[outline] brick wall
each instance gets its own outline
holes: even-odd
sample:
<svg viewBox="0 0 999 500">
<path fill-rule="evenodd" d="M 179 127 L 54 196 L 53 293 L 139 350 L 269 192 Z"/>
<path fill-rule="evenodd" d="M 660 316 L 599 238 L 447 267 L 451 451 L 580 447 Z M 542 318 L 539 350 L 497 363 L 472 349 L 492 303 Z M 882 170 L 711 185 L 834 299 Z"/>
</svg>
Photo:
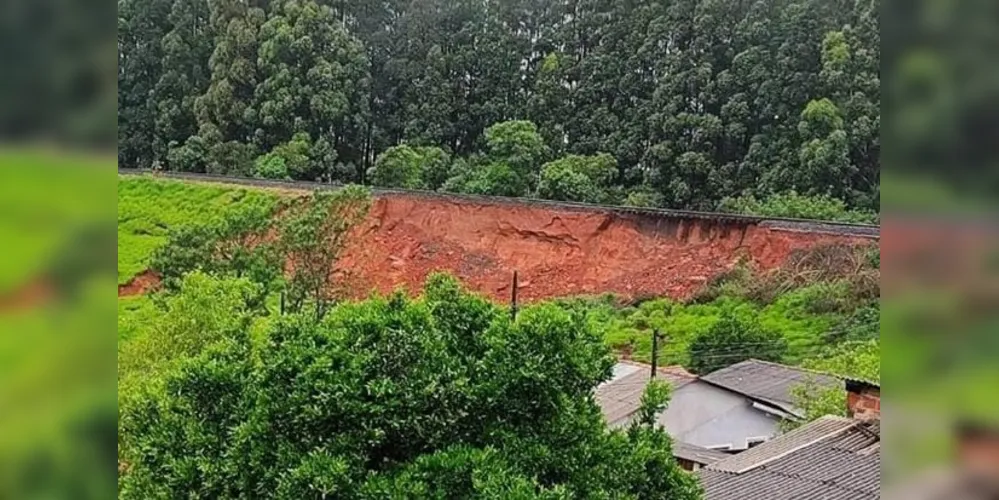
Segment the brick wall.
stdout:
<svg viewBox="0 0 999 500">
<path fill-rule="evenodd" d="M 864 382 L 847 380 L 846 384 L 847 396 L 847 412 L 849 417 L 861 420 L 880 420 L 880 387 L 876 385 Z"/>
</svg>

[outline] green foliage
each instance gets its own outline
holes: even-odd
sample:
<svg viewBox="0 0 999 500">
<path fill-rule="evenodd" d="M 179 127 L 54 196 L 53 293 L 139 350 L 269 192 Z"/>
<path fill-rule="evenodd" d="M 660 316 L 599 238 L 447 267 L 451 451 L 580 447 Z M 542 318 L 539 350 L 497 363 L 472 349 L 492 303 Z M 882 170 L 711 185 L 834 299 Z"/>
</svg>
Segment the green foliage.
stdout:
<svg viewBox="0 0 999 500">
<path fill-rule="evenodd" d="M 367 214 L 372 202 L 370 191 L 358 186 L 348 186 L 334 191 L 316 191 L 310 198 L 288 208 L 280 224 L 277 248 L 283 262 L 292 262 L 287 282 L 290 311 L 300 311 L 310 299 L 314 304 L 317 317 L 321 317 L 325 312 L 327 302 L 340 292 L 334 288 L 338 261 L 347 242 L 351 229 L 361 222 Z"/>
<path fill-rule="evenodd" d="M 259 286 L 245 279 L 217 278 L 194 270 L 178 284 L 176 293 L 163 297 L 156 310 L 149 308 L 151 304 L 141 301 L 131 307 L 140 314 L 130 314 L 132 322 L 140 318 L 147 323 L 140 325 L 125 325 L 126 330 L 122 331 L 121 317 L 119 317 L 119 336 L 126 335 L 128 340 L 119 344 L 118 359 L 119 398 L 133 397 L 140 386 L 168 368 L 172 363 L 199 354 L 208 346 L 243 332 L 260 309 L 255 303 L 260 293 Z"/>
<path fill-rule="evenodd" d="M 270 152 L 257 158 L 254 164 L 255 175 L 262 178 L 275 179 L 282 179 L 289 178 L 302 179 L 310 177 L 310 170 L 313 165 L 310 155 L 312 151 L 311 140 L 307 132 L 299 132 L 294 135 L 290 141 L 277 146 Z"/>
<path fill-rule="evenodd" d="M 169 235 L 183 227 L 219 225 L 223 217 L 239 218 L 242 213 L 252 214 L 252 219 L 272 215 L 278 204 L 277 195 L 265 191 L 237 189 L 144 178 L 128 178 L 118 179 L 117 229 L 118 233 L 118 284 L 125 283 L 141 272 L 149 268 L 152 255 L 169 241 Z"/>
<path fill-rule="evenodd" d="M 842 200 L 847 208 L 876 212 L 880 205 L 880 40 L 877 3 L 833 4 L 816 0 L 773 0 L 757 3 L 640 0 L 632 3 L 537 0 L 527 8 L 496 0 L 431 3 L 282 0 L 197 2 L 192 0 L 123 0 L 118 10 L 118 136 L 120 165 L 253 175 L 253 160 L 304 132 L 314 140 L 306 170 L 284 158 L 291 178 L 361 183 L 382 155 L 402 144 L 437 148 L 465 161 L 469 169 L 449 176 L 435 159 L 419 178 L 424 188 L 467 192 L 526 196 L 538 193 L 541 165 L 556 158 L 609 154 L 620 170 L 611 181 L 596 191 L 572 167 L 553 170 L 543 191 L 558 199 L 590 199 L 635 205 L 711 210 L 733 195 L 766 199 L 790 191 Z M 411 168 L 405 176 L 376 179 L 382 185 L 417 185 Z M 933 127 L 919 125 L 919 138 L 946 135 Z M 929 75 L 928 64 L 915 61 L 914 74 Z M 924 151 L 933 141 L 912 142 Z M 513 187 L 501 189 L 497 181 L 513 182 Z"/>
<path fill-rule="evenodd" d="M 254 164 L 254 172 L 256 177 L 266 179 L 280 179 L 278 180 L 290 179 L 289 174 L 289 170 L 287 166 L 285 158 L 273 152 L 257 158 Z"/>
<path fill-rule="evenodd" d="M 275 289 L 281 277 L 283 258 L 271 244 L 261 241 L 271 226 L 271 210 L 235 210 L 225 211 L 222 219 L 206 225 L 183 226 L 171 232 L 166 243 L 155 251 L 150 262 L 150 267 L 162 280 L 164 287 L 168 289 L 177 289 L 186 275 L 197 269 L 213 275 L 240 278 L 246 277 L 260 286 L 262 295 L 257 298 L 257 302 L 263 301 L 265 294 Z"/>
<path fill-rule="evenodd" d="M 167 165 L 172 169 L 187 172 L 205 172 L 207 167 L 208 159 L 208 150 L 202 138 L 198 136 L 190 136 L 182 145 L 178 145 L 175 141 L 171 142 L 167 156 Z"/>
<path fill-rule="evenodd" d="M 594 203 L 606 201 L 607 196 L 606 191 L 614 180 L 617 174 L 617 162 L 612 156 L 605 154 L 600 154 L 596 156 L 589 157 L 570 155 L 544 165 L 541 172 L 537 193 L 539 197 L 556 200 L 587 202 Z"/>
<path fill-rule="evenodd" d="M 815 370 L 845 377 L 876 382 L 880 382 L 881 364 L 880 342 L 876 340 L 847 342 L 828 348 L 803 363 L 805 367 Z M 788 430 L 826 415 L 846 416 L 846 395 L 843 388 L 823 388 L 814 383 L 806 383 L 792 390 L 796 404 L 805 414 L 805 418 L 799 422 L 790 421 L 781 423 L 784 429 Z"/>
<path fill-rule="evenodd" d="M 664 202 L 663 196 L 648 186 L 640 186 L 629 191 L 623 205 L 644 208 L 657 208 L 662 206 Z"/>
<path fill-rule="evenodd" d="M 491 163 L 474 167 L 450 178 L 443 186 L 442 191 L 469 194 L 516 197 L 526 195 L 528 188 L 525 179 L 507 165 L 502 163 Z"/>
<path fill-rule="evenodd" d="M 872 212 L 861 210 L 849 209 L 843 201 L 826 195 L 805 196 L 792 191 L 771 196 L 760 201 L 752 195 L 735 198 L 725 198 L 718 208 L 723 211 L 768 217 L 782 217 L 858 223 L 872 223 L 877 222 L 877 216 Z"/>
<path fill-rule="evenodd" d="M 123 407 L 119 426 L 125 441 L 120 496 L 127 499 L 190 494 L 217 497 L 274 495 L 284 498 L 342 497 L 347 498 L 632 498 L 697 499 L 701 494 L 695 478 L 681 470 L 671 455 L 669 436 L 654 426 L 637 425 L 626 431 L 608 431 L 590 392 L 609 375 L 613 360 L 599 338 L 581 319 L 553 305 L 528 306 L 512 323 L 507 312 L 461 290 L 452 278 L 437 276 L 428 281 L 424 297 L 414 301 L 401 294 L 336 307 L 319 323 L 311 314 L 286 316 L 269 329 L 266 342 L 248 344 L 240 331 L 165 370 L 160 381 L 137 392 Z M 665 403 L 665 391 L 653 390 L 645 400 L 650 410 Z"/>
<path fill-rule="evenodd" d="M 517 176 L 529 185 L 533 185 L 541 165 L 547 154 L 547 148 L 534 123 L 527 121 L 509 121 L 495 124 L 485 130 L 485 137 L 489 157 L 492 161 L 503 164 L 515 172 Z"/>
<path fill-rule="evenodd" d="M 368 179 L 373 186 L 386 187 L 395 187 L 413 189 L 438 189 L 446 180 L 451 166 L 449 154 L 439 148 L 433 147 L 413 147 L 406 145 L 400 145 L 389 149 L 377 157 L 374 167 L 368 173 Z"/>
<path fill-rule="evenodd" d="M 732 314 L 725 314 L 708 330 L 695 338 L 690 347 L 690 369 L 699 374 L 706 374 L 748 359 L 757 359 L 778 362 L 782 360 L 787 350 L 787 342 L 779 333 L 765 328 L 757 320 L 747 320 Z"/>
</svg>

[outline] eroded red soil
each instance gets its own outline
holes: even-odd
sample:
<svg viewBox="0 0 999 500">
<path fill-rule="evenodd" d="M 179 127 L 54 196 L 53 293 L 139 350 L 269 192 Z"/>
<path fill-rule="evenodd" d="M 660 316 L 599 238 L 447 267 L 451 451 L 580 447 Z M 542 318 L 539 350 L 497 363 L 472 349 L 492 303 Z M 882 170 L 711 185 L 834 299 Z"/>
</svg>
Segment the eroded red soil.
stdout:
<svg viewBox="0 0 999 500">
<path fill-rule="evenodd" d="M 447 271 L 460 277 L 468 286 L 497 300 L 509 300 L 513 270 L 519 271 L 519 297 L 527 301 L 553 297 L 611 292 L 629 297 L 655 296 L 688 297 L 711 277 L 733 266 L 741 258 L 751 259 L 760 270 L 778 267 L 792 251 L 828 243 L 857 243 L 870 240 L 853 237 L 770 229 L 746 223 L 732 224 L 699 219 L 679 219 L 507 203 L 485 204 L 465 200 L 399 195 L 378 197 L 365 224 L 359 228 L 342 261 L 342 266 L 356 274 L 358 284 L 351 289 L 354 296 L 363 298 L 373 289 L 385 293 L 401 286 L 417 293 L 427 275 L 435 271 Z"/>
<path fill-rule="evenodd" d="M 402 286 L 413 294 L 419 292 L 428 274 L 442 270 L 458 276 L 470 288 L 502 302 L 510 299 L 513 271 L 519 272 L 519 298 L 524 301 L 573 295 L 611 293 L 631 298 L 667 296 L 679 299 L 691 296 L 710 278 L 730 268 L 741 259 L 750 259 L 758 270 L 767 270 L 780 266 L 793 251 L 833 243 L 869 243 L 869 239 L 823 233 L 782 230 L 744 223 L 728 223 L 703 219 L 684 219 L 512 203 L 484 203 L 468 200 L 396 194 L 377 197 L 366 221 L 356 229 L 338 268 L 349 272 L 349 277 L 339 277 L 348 297 L 365 298 L 373 291 L 386 294 Z M 119 297 L 146 293 L 159 285 L 159 277 L 148 270 L 119 288 Z"/>
<path fill-rule="evenodd" d="M 125 297 L 145 294 L 157 288 L 160 284 L 160 277 L 153 271 L 147 270 L 132 278 L 128 283 L 118 285 L 118 297 Z"/>
</svg>

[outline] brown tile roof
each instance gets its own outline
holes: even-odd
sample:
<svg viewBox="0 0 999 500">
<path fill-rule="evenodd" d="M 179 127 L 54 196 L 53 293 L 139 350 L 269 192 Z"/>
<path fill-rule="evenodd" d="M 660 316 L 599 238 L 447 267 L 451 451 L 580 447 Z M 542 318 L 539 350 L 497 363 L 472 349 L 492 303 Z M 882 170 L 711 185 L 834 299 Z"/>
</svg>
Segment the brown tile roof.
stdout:
<svg viewBox="0 0 999 500">
<path fill-rule="evenodd" d="M 707 466 L 697 473 L 705 487 L 705 500 L 796 500 L 800 499 L 847 500 L 875 499 L 880 497 L 880 426 L 838 417 L 825 417 L 742 453 Z"/>
<path fill-rule="evenodd" d="M 787 412 L 802 417 L 802 411 L 795 407 L 793 389 L 810 383 L 829 388 L 843 387 L 843 383 L 836 377 L 822 373 L 774 363 L 751 359 L 713 372 L 703 376 L 699 379 L 712 384 L 743 395 L 755 400 L 775 406 Z"/>
<path fill-rule="evenodd" d="M 609 425 L 616 426 L 627 424 L 635 412 L 640 408 L 642 395 L 650 379 L 651 366 L 629 361 L 621 361 L 614 366 L 614 371 L 612 379 L 599 385 L 596 389 L 595 397 Z M 657 378 L 668 381 L 674 389 L 693 381 L 697 378 L 679 366 L 668 366 L 657 369 Z"/>
</svg>

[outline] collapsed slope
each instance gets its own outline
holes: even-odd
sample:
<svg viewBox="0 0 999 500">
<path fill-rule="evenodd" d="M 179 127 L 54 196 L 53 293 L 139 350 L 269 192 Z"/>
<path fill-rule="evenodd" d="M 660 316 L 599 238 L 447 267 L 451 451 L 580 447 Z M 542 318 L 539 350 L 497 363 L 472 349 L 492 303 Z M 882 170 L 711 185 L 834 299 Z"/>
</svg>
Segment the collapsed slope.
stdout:
<svg viewBox="0 0 999 500">
<path fill-rule="evenodd" d="M 613 293 L 628 297 L 667 296 L 682 299 L 693 293 L 706 281 L 745 259 L 762 271 L 780 266 L 793 251 L 828 244 L 861 244 L 877 237 L 877 228 L 768 220 L 719 214 L 612 209 L 530 201 L 391 191 L 378 193 L 369 216 L 354 233 L 339 267 L 348 273 L 349 294 L 357 299 L 376 291 L 387 294 L 400 286 L 417 293 L 428 274 L 442 270 L 456 275 L 471 288 L 496 300 L 510 300 L 513 271 L 519 271 L 519 297 L 525 301 L 585 294 Z M 196 224 L 233 204 L 241 207 L 274 206 L 280 196 L 293 197 L 323 185 L 173 174 L 177 181 L 126 175 L 119 182 L 119 296 L 141 294 L 156 286 L 156 275 L 147 269 L 153 248 L 165 242 L 166 231 L 184 224 Z"/>
<path fill-rule="evenodd" d="M 519 271 L 519 298 L 530 300 L 584 294 L 613 293 L 628 297 L 664 296 L 686 298 L 710 278 L 726 270 L 744 258 L 763 271 L 779 266 L 793 251 L 832 243 L 858 244 L 870 241 L 870 236 L 819 231 L 811 228 L 734 219 L 717 219 L 505 202 L 484 203 L 479 200 L 394 193 L 379 195 L 365 224 L 358 228 L 340 266 L 352 273 L 352 295 L 362 297 L 373 289 L 385 294 L 400 286 L 416 293 L 427 275 L 435 271 L 447 271 L 460 277 L 469 287 L 500 301 L 510 299 L 513 271 Z"/>
</svg>

